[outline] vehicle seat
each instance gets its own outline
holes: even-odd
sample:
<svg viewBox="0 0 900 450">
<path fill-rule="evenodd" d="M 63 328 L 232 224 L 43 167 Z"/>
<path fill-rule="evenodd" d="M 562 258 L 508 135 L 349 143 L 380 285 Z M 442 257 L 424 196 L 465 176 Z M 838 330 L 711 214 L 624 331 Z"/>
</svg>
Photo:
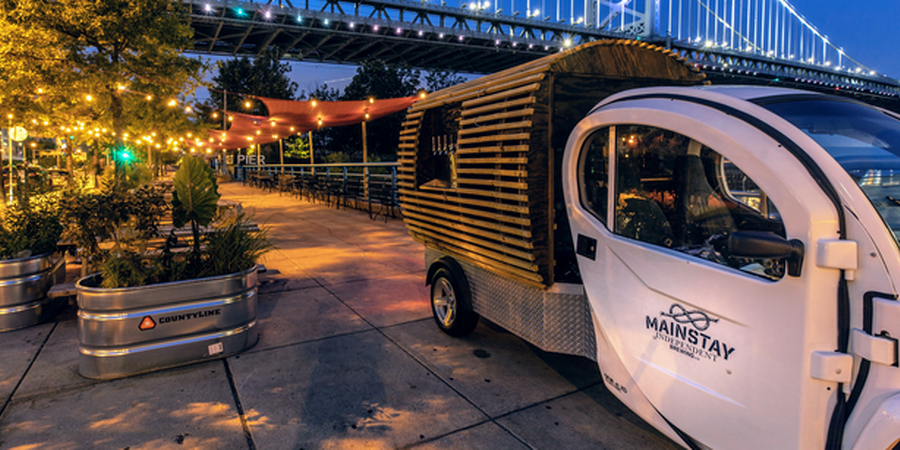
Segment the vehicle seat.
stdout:
<svg viewBox="0 0 900 450">
<path fill-rule="evenodd" d="M 673 243 L 673 236 L 672 227 L 658 203 L 649 197 L 643 189 L 638 173 L 632 161 L 622 158 L 618 168 L 619 172 L 617 176 L 618 193 L 615 218 L 616 222 L 616 233 L 631 238 L 650 243 L 667 247 L 671 247 Z"/>
<path fill-rule="evenodd" d="M 679 225 L 678 233 L 683 239 L 683 245 L 688 246 L 702 245 L 710 237 L 716 235 L 723 235 L 735 230 L 735 224 L 726 203 L 708 183 L 702 159 L 697 155 L 688 154 L 677 159 L 675 165 L 676 197 L 676 212 L 679 216 L 677 221 Z"/>
</svg>

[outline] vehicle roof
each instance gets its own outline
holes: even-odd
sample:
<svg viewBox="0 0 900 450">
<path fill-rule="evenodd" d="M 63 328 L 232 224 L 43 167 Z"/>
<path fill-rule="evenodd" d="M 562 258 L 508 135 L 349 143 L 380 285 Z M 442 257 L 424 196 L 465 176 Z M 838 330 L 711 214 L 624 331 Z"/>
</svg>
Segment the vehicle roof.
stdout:
<svg viewBox="0 0 900 450">
<path fill-rule="evenodd" d="M 696 88 L 699 90 L 713 92 L 744 100 L 750 101 L 762 98 L 791 95 L 811 95 L 820 96 L 824 98 L 831 96 L 821 93 L 795 89 L 764 86 L 721 85 L 719 86 L 703 86 Z"/>
<path fill-rule="evenodd" d="M 844 100 L 848 99 L 810 91 L 776 87 L 736 85 L 712 85 L 708 86 L 696 86 L 686 87 L 672 86 L 641 88 L 621 92 L 611 96 L 601 102 L 595 107 L 594 111 L 606 105 L 628 98 L 649 95 L 679 95 L 721 101 L 727 98 L 740 101 L 752 101 L 764 98 L 782 96 L 817 96 L 823 98 L 831 98 Z"/>
</svg>

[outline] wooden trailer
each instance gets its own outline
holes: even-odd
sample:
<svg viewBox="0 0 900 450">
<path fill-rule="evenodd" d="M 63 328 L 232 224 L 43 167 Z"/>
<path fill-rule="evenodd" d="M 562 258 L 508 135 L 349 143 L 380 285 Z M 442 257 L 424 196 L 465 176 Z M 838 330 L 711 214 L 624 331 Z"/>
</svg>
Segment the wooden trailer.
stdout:
<svg viewBox="0 0 900 450">
<path fill-rule="evenodd" d="M 568 227 L 560 181 L 556 175 L 567 139 L 574 126 L 603 98 L 626 89 L 658 85 L 695 85 L 704 83 L 704 75 L 669 50 L 637 41 L 604 39 L 433 93 L 410 108 L 400 136 L 399 196 L 406 226 L 414 238 L 430 249 L 532 288 L 545 289 L 557 282 L 580 283 L 580 279 Z"/>
</svg>

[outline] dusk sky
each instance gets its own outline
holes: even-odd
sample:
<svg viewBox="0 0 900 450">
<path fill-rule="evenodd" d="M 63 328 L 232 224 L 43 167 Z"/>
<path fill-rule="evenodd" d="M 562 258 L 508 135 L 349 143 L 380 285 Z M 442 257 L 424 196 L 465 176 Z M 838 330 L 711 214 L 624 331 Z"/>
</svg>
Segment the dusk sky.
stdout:
<svg viewBox="0 0 900 450">
<path fill-rule="evenodd" d="M 871 69 L 895 79 L 900 79 L 900 0 L 790 0 L 791 4 L 833 42 L 844 49 L 845 53 Z"/>
</svg>

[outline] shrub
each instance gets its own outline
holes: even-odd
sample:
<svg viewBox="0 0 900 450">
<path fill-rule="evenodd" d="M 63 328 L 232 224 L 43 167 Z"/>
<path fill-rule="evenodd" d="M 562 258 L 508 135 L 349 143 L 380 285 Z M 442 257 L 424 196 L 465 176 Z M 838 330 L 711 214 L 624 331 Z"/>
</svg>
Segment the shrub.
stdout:
<svg viewBox="0 0 900 450">
<path fill-rule="evenodd" d="M 42 180 L 27 178 L 21 180 L 14 201 L 6 205 L 0 216 L 0 259 L 24 258 L 29 256 L 55 252 L 60 238 L 63 227 L 60 223 L 59 195 L 47 192 Z"/>
<path fill-rule="evenodd" d="M 63 208 L 63 220 L 71 223 L 65 234 L 81 248 L 84 264 L 91 263 L 100 269 L 101 277 L 100 286 L 107 288 L 120 288 L 229 274 L 246 270 L 253 266 L 261 255 L 271 248 L 266 231 L 252 230 L 250 218 L 240 213 L 229 217 L 223 214 L 217 215 L 218 188 L 212 171 L 201 158 L 185 157 L 174 178 L 174 190 L 171 205 L 164 200 L 164 192 L 151 186 L 143 186 L 129 189 L 126 183 L 113 181 L 98 192 L 84 192 L 68 197 Z M 191 224 L 190 252 L 176 251 L 180 243 L 173 230 L 167 237 L 160 234 L 160 220 L 170 210 L 175 228 Z M 218 215 L 221 225 L 205 237 L 201 237 L 200 227 L 211 225 Z"/>
</svg>

